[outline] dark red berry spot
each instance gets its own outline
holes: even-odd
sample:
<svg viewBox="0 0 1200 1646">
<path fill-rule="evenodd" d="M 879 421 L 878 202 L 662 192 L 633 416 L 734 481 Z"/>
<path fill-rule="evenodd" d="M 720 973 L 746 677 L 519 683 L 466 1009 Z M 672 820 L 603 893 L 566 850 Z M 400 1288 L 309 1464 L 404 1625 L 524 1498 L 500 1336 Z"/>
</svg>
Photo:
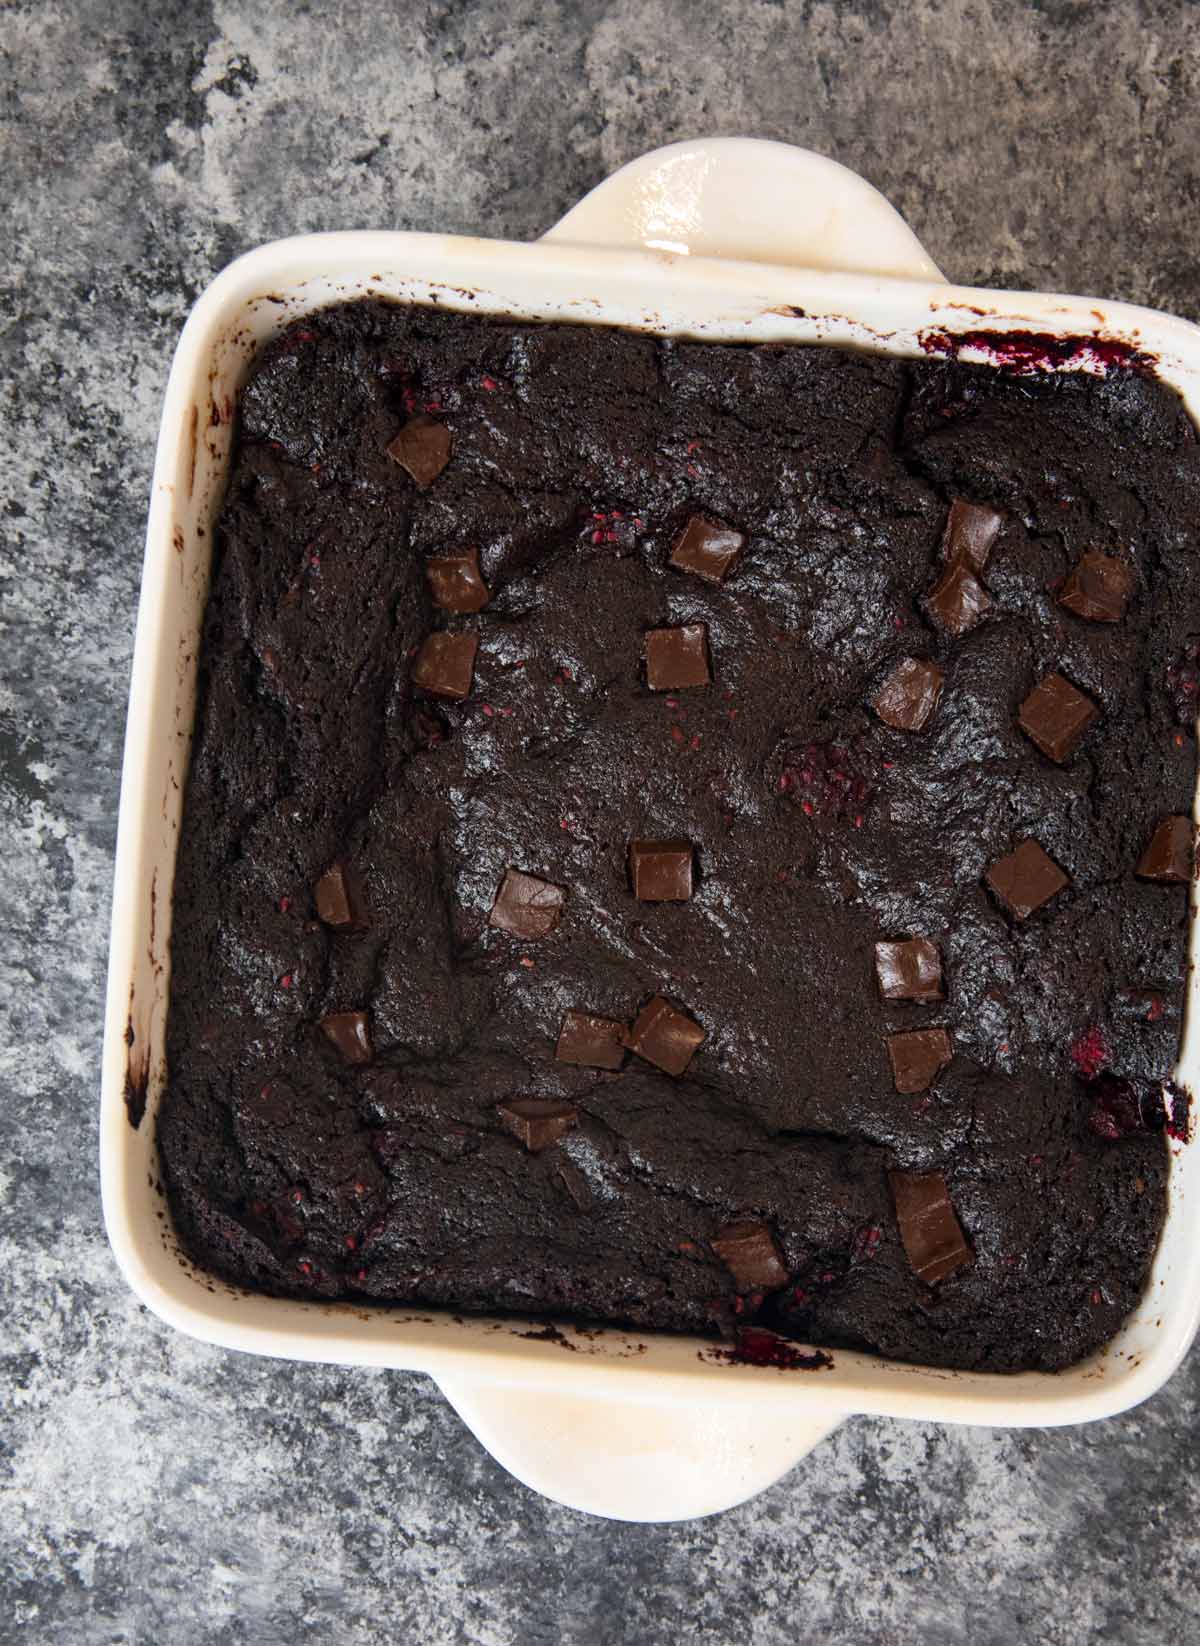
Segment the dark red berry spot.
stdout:
<svg viewBox="0 0 1200 1646">
<path fill-rule="evenodd" d="M 831 1358 L 820 1351 L 804 1351 L 792 1343 L 770 1331 L 749 1325 L 738 1330 L 736 1338 L 736 1346 L 730 1358 L 743 1363 L 786 1369 L 817 1370 L 832 1364 Z"/>
<path fill-rule="evenodd" d="M 1089 1129 L 1097 1136 L 1107 1141 L 1113 1141 L 1136 1133 L 1160 1131 L 1170 1123 L 1161 1083 L 1136 1081 L 1103 1075 L 1095 1083 L 1092 1096 L 1093 1106 L 1088 1119 Z"/>
<path fill-rule="evenodd" d="M 1090 1025 L 1070 1046 L 1070 1055 L 1079 1079 L 1092 1082 L 1111 1061 L 1111 1051 L 1103 1029 L 1098 1025 Z"/>
<path fill-rule="evenodd" d="M 1200 705 L 1200 642 L 1191 642 L 1166 668 L 1166 689 L 1176 720 L 1182 725 L 1190 729 L 1195 723 Z"/>
<path fill-rule="evenodd" d="M 882 1240 L 882 1230 L 875 1226 L 866 1226 L 857 1232 L 851 1245 L 850 1258 L 852 1264 L 872 1260 L 876 1255 Z"/>
<path fill-rule="evenodd" d="M 789 794 L 806 815 L 853 823 L 858 828 L 865 820 L 865 809 L 873 793 L 870 758 L 859 739 L 851 746 L 824 740 L 790 748 L 785 753 L 782 773 L 778 782 L 780 792 Z"/>
</svg>

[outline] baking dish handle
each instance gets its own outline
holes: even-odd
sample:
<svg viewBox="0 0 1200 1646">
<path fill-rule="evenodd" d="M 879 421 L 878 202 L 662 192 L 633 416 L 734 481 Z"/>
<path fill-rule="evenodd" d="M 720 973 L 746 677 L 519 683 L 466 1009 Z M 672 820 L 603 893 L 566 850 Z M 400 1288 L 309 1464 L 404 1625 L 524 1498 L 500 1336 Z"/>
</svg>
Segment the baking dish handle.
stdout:
<svg viewBox="0 0 1200 1646">
<path fill-rule="evenodd" d="M 509 1473 L 538 1493 L 568 1507 L 607 1518 L 641 1522 L 682 1520 L 713 1514 L 748 1500 L 780 1479 L 843 1420 L 841 1412 L 766 1418 L 752 1406 L 627 1401 L 617 1398 L 577 1397 L 536 1389 L 450 1378 L 438 1379 L 443 1394 L 476 1438 Z"/>
<path fill-rule="evenodd" d="M 592 190 L 542 238 L 550 243 L 616 246 L 938 282 L 945 280 L 896 209 L 857 173 L 816 152 L 788 144 L 752 138 L 719 138 L 675 143 L 650 152 L 624 166 Z"/>
</svg>

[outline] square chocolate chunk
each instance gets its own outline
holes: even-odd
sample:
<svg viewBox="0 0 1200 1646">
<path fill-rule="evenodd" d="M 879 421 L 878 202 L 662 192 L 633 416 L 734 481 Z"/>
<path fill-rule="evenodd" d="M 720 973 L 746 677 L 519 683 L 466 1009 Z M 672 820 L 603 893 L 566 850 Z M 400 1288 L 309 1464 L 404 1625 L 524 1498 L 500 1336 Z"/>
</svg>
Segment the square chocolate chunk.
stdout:
<svg viewBox="0 0 1200 1646">
<path fill-rule="evenodd" d="M 888 1051 L 892 1066 L 895 1089 L 900 1094 L 914 1094 L 926 1091 L 939 1072 L 953 1058 L 953 1047 L 949 1034 L 942 1028 L 893 1033 L 888 1038 Z"/>
<path fill-rule="evenodd" d="M 1036 840 L 1030 838 L 1023 841 L 1014 851 L 992 864 L 985 876 L 987 883 L 1004 908 L 1017 920 L 1023 920 L 1052 899 L 1070 883 L 1069 878 Z"/>
<path fill-rule="evenodd" d="M 531 940 L 547 937 L 558 924 L 565 904 L 566 890 L 561 886 L 510 867 L 506 871 L 488 917 L 488 925 L 507 931 L 520 938 Z"/>
<path fill-rule="evenodd" d="M 1056 672 L 1044 678 L 1019 706 L 1018 726 L 1047 757 L 1061 764 L 1070 758 L 1088 728 L 1101 712 L 1095 702 L 1070 683 L 1064 676 Z"/>
<path fill-rule="evenodd" d="M 367 1012 L 356 1010 L 329 1014 L 320 1020 L 320 1028 L 339 1052 L 345 1061 L 352 1064 L 364 1064 L 370 1062 L 372 1055 L 372 1046 Z"/>
<path fill-rule="evenodd" d="M 313 888 L 313 898 L 318 918 L 326 925 L 336 929 L 352 929 L 364 924 L 361 893 L 356 880 L 344 863 L 337 861 L 318 879 Z"/>
<path fill-rule="evenodd" d="M 1161 820 L 1137 864 L 1135 873 L 1140 878 L 1167 883 L 1186 883 L 1191 880 L 1194 870 L 1195 848 L 1195 826 L 1191 818 L 1183 815 L 1171 815 Z"/>
<path fill-rule="evenodd" d="M 1065 581 L 1058 595 L 1059 603 L 1079 617 L 1094 622 L 1116 623 L 1123 620 L 1134 583 L 1133 567 L 1118 558 L 1090 551 L 1083 555 Z"/>
<path fill-rule="evenodd" d="M 450 459 L 452 443 L 451 431 L 443 424 L 425 415 L 418 415 L 410 419 L 386 447 L 389 456 L 408 472 L 419 490 L 426 490 L 446 467 Z"/>
<path fill-rule="evenodd" d="M 993 545 L 1003 522 L 1003 516 L 992 508 L 955 498 L 952 502 L 943 535 L 941 550 L 943 562 L 949 566 L 960 562 L 978 578 L 983 574 Z"/>
<path fill-rule="evenodd" d="M 479 611 L 489 602 L 489 592 L 482 578 L 478 548 L 471 548 L 453 554 L 431 557 L 426 563 L 425 570 L 433 602 L 441 609 L 456 613 L 473 613 Z"/>
<path fill-rule="evenodd" d="M 925 599 L 925 605 L 931 619 L 938 627 L 955 636 L 959 636 L 976 626 L 992 605 L 991 598 L 965 563 L 959 559 L 948 567 Z"/>
<path fill-rule="evenodd" d="M 896 729 L 915 731 L 923 729 L 933 714 L 940 697 L 944 681 L 944 672 L 938 665 L 928 660 L 909 657 L 899 661 L 880 687 L 873 701 L 875 712 L 884 723 Z"/>
<path fill-rule="evenodd" d="M 940 952 L 936 944 L 922 936 L 910 940 L 877 942 L 874 948 L 876 973 L 881 997 L 887 1000 L 936 1001 L 944 999 Z"/>
<path fill-rule="evenodd" d="M 697 1023 L 660 996 L 655 996 L 646 1005 L 630 1028 L 624 1043 L 639 1056 L 676 1077 L 681 1076 L 705 1037 L 704 1031 Z"/>
<path fill-rule="evenodd" d="M 557 1142 L 577 1124 L 578 1114 L 575 1106 L 553 1099 L 522 1097 L 507 1100 L 496 1108 L 501 1124 L 517 1138 L 529 1152 L 539 1152 Z"/>
<path fill-rule="evenodd" d="M 973 1255 L 966 1241 L 949 1197 L 944 1178 L 940 1173 L 913 1173 L 892 1171 L 888 1173 L 901 1239 L 911 1266 L 918 1277 L 928 1285 L 936 1285 L 973 1260 Z"/>
<path fill-rule="evenodd" d="M 746 538 L 743 533 L 723 523 L 701 515 L 692 515 L 673 545 L 669 563 L 677 569 L 694 574 L 712 583 L 722 583 L 745 546 Z"/>
<path fill-rule="evenodd" d="M 479 642 L 477 635 L 471 632 L 453 633 L 438 631 L 429 635 L 423 643 L 412 666 L 412 683 L 433 695 L 460 700 L 468 697 L 472 688 L 474 665 Z"/>
<path fill-rule="evenodd" d="M 555 1052 L 556 1060 L 574 1065 L 616 1071 L 622 1067 L 625 1057 L 624 1040 L 627 1024 L 573 1009 L 565 1012 Z"/>
<path fill-rule="evenodd" d="M 656 691 L 669 691 L 708 685 L 711 679 L 707 643 L 707 626 L 703 624 L 649 630 L 645 635 L 644 648 L 648 687 Z"/>
<path fill-rule="evenodd" d="M 761 1221 L 745 1220 L 725 1224 L 709 1243 L 733 1277 L 738 1292 L 760 1291 L 767 1292 L 777 1290 L 788 1282 L 789 1273 L 779 1248 L 769 1226 Z"/>
<path fill-rule="evenodd" d="M 693 890 L 693 848 L 691 842 L 679 840 L 657 842 L 634 840 L 629 847 L 629 867 L 635 897 L 642 901 L 688 901 Z"/>
</svg>

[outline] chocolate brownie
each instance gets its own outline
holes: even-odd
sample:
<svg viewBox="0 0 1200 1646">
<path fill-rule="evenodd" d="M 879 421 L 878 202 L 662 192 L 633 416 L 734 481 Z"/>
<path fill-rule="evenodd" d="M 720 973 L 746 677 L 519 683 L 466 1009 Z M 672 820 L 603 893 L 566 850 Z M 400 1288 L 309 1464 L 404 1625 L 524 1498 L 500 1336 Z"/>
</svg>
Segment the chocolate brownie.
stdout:
<svg viewBox="0 0 1200 1646">
<path fill-rule="evenodd" d="M 1008 1370 L 1067 1366 L 1109 1338 L 1141 1294 L 1164 1214 L 1170 1128 L 1182 1125 L 1182 1096 L 1170 1086 L 1184 1003 L 1200 622 L 1200 445 L 1175 393 L 1135 370 L 1043 376 L 810 347 L 716 345 L 363 301 L 316 313 L 265 348 L 246 381 L 203 636 L 198 712 L 175 888 L 168 1068 L 158 1136 L 176 1229 L 196 1262 L 236 1283 L 275 1295 L 514 1312 L 714 1334 L 758 1327 L 936 1366 Z"/>
</svg>

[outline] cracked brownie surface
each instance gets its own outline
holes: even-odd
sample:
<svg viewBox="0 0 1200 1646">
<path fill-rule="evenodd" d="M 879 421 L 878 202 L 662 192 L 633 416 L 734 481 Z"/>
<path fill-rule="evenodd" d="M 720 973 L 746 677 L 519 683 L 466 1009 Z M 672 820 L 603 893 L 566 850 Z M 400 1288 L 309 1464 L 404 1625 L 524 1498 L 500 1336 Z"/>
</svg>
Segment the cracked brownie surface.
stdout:
<svg viewBox="0 0 1200 1646">
<path fill-rule="evenodd" d="M 1186 977 L 1190 829 L 1151 852 L 1159 825 L 1191 813 L 1195 782 L 1200 446 L 1175 394 L 1133 371 L 1036 377 L 814 348 L 697 344 L 581 327 L 523 325 L 369 301 L 322 310 L 266 348 L 245 385 L 204 630 L 196 730 L 174 894 L 167 1086 L 157 1122 L 168 1196 L 183 1244 L 204 1268 L 270 1294 L 451 1305 L 708 1333 L 755 1325 L 926 1364 L 981 1369 L 1059 1368 L 1109 1338 L 1140 1296 L 1164 1214 L 1168 1129 L 1184 1125 L 1172 1087 Z"/>
</svg>

